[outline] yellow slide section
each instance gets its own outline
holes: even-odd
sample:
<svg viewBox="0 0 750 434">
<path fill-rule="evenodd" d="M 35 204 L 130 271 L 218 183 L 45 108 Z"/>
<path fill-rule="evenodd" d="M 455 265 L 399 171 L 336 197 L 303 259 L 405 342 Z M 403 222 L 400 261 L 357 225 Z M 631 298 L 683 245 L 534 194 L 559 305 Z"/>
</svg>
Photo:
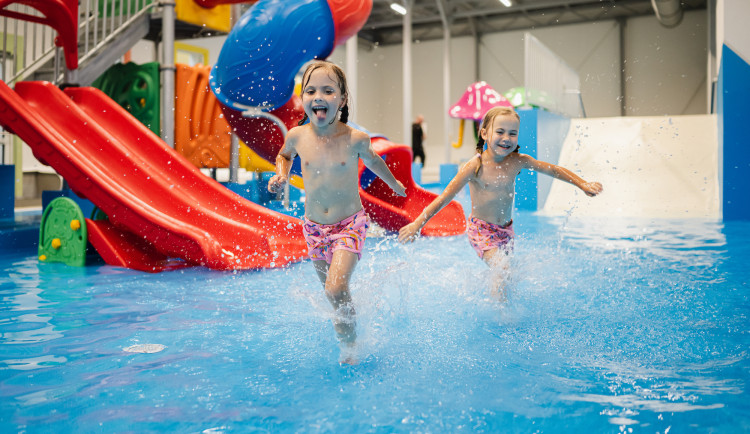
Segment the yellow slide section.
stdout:
<svg viewBox="0 0 750 434">
<path fill-rule="evenodd" d="M 275 166 L 261 157 L 242 142 L 240 142 L 240 152 L 239 159 L 241 167 L 248 171 L 257 172 L 271 172 L 275 171 Z M 292 186 L 302 189 L 304 188 L 303 179 L 297 175 L 293 175 L 289 181 Z"/>
</svg>

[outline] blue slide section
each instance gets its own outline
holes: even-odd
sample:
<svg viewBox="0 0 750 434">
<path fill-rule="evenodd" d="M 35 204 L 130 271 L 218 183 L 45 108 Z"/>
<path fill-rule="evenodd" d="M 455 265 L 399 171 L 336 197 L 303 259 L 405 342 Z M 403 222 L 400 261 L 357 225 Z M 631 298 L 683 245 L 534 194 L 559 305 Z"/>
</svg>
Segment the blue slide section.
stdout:
<svg viewBox="0 0 750 434">
<path fill-rule="evenodd" d="M 294 76 L 307 61 L 317 58 L 326 58 L 334 48 L 335 28 L 331 11 L 326 0 L 260 0 L 245 13 L 226 39 L 209 79 L 210 87 L 221 103 L 236 110 L 240 109 L 234 103 L 246 106 L 259 107 L 266 111 L 280 107 L 291 98 L 294 88 Z"/>
</svg>

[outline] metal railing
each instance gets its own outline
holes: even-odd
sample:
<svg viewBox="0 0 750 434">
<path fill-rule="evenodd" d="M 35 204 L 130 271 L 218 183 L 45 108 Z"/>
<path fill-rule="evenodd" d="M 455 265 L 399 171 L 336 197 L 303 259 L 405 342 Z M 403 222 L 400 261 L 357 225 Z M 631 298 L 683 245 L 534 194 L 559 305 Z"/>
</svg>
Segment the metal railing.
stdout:
<svg viewBox="0 0 750 434">
<path fill-rule="evenodd" d="M 107 45 L 113 41 L 133 23 L 143 16 L 151 12 L 152 8 L 156 6 L 157 2 L 150 0 L 109 0 L 109 4 L 104 4 L 103 10 L 99 9 L 99 0 L 84 0 L 79 7 L 79 61 L 79 65 L 84 65 L 102 51 Z M 61 80 L 60 74 L 56 74 L 57 80 Z"/>
<path fill-rule="evenodd" d="M 3 35 L 2 46 L 2 70 L 0 70 L 0 79 L 10 84 L 23 79 L 54 58 L 57 50 L 54 42 L 56 34 L 55 30 L 48 26 L 27 21 L 2 17 L 0 21 L 0 31 Z M 11 4 L 4 9 L 26 15 L 42 17 L 40 13 L 28 6 L 16 4 Z"/>
<path fill-rule="evenodd" d="M 5 17 L 0 20 L 0 32 L 2 32 L 2 69 L 0 79 L 9 84 L 26 79 L 41 69 L 48 69 L 54 83 L 59 84 L 63 79 L 65 65 L 61 49 L 55 45 L 56 31 L 47 25 Z M 78 48 L 79 65 L 83 65 L 101 51 L 133 22 L 151 10 L 157 3 L 151 0 L 80 0 L 78 15 Z M 29 6 L 14 3 L 4 9 L 35 17 L 43 17 L 37 10 Z"/>
</svg>

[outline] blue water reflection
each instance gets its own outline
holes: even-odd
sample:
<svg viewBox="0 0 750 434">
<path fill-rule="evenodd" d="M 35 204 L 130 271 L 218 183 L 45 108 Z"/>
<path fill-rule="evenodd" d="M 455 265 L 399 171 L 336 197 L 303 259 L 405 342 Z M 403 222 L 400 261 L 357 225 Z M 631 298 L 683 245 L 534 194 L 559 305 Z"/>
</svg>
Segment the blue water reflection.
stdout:
<svg viewBox="0 0 750 434">
<path fill-rule="evenodd" d="M 391 237 L 371 237 L 351 284 L 358 315 L 359 366 L 340 367 L 330 308 L 309 262 L 281 270 L 217 272 L 199 268 L 149 274 L 105 266 L 78 269 L 58 264 L 41 264 L 34 258 L 0 258 L 0 368 L 0 427 L 4 431 L 33 431 L 41 426 L 50 431 L 183 431 L 427 432 L 488 431 L 513 432 L 557 431 L 740 432 L 750 428 L 748 397 L 748 269 L 750 232 L 746 224 L 695 220 L 584 220 L 519 213 L 516 217 L 518 240 L 512 263 L 513 279 L 507 303 L 500 303 L 491 295 L 488 271 L 463 237 L 423 239 L 404 247 Z M 166 347 L 156 353 L 129 353 L 125 347 L 156 343 Z"/>
</svg>

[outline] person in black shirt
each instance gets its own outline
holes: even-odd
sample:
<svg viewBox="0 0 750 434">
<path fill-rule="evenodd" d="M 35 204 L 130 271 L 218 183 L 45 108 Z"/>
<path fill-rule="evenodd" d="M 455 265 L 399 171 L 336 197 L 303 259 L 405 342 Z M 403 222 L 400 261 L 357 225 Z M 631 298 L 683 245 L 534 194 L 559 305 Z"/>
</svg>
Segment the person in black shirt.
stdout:
<svg viewBox="0 0 750 434">
<path fill-rule="evenodd" d="M 419 156 L 423 168 L 425 164 L 425 155 L 423 147 L 423 142 L 425 135 L 422 127 L 422 123 L 424 119 L 422 115 L 418 115 L 415 121 L 412 125 L 412 140 L 413 160 L 414 163 Z"/>
</svg>

